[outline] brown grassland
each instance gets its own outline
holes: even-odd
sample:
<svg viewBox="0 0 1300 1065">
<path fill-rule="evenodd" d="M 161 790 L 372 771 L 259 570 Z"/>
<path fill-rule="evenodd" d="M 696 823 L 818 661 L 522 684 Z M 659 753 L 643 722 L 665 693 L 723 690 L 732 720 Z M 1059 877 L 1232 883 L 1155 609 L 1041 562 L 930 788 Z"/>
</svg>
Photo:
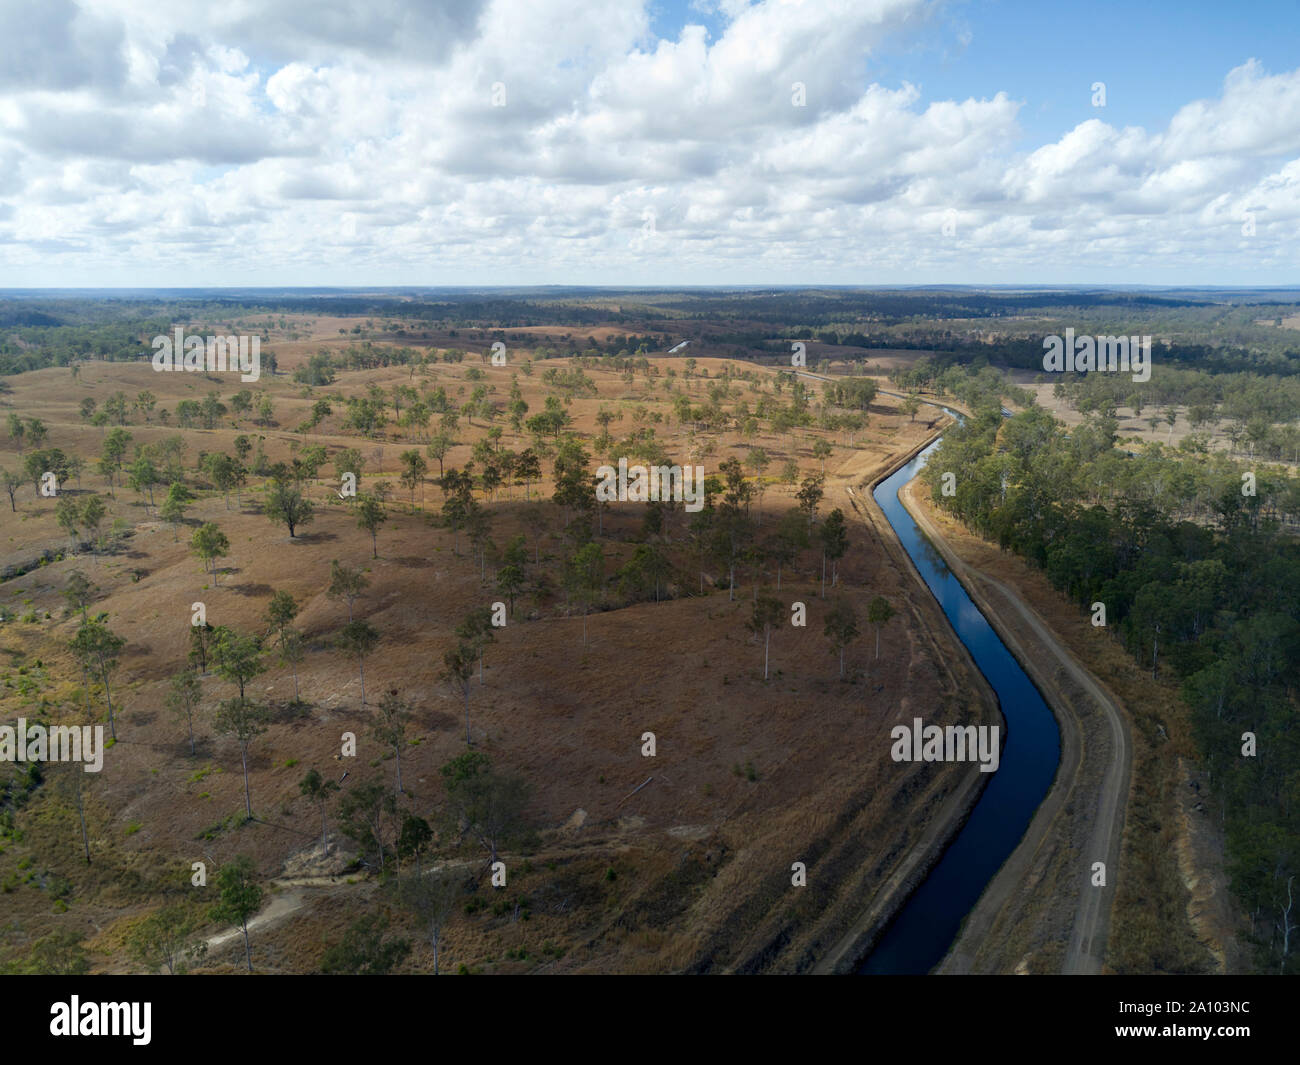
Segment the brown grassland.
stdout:
<svg viewBox="0 0 1300 1065">
<path fill-rule="evenodd" d="M 672 416 L 675 393 L 697 402 L 732 364 L 703 357 L 688 380 L 681 359 L 651 358 L 649 375 L 588 369 L 599 392 L 568 404 L 571 428 L 591 447 L 600 406 L 622 414 L 612 432 L 624 435 L 643 406 L 668 454 L 715 469 L 726 458 L 760 446 L 773 458 L 755 514 L 762 534 L 795 504 L 795 487 L 775 475 L 791 459 L 804 477 L 822 470 L 810 447 L 821 436 L 833 443 L 820 515 L 843 507 L 851 530 L 837 585 L 822 600 L 820 552 L 809 548 L 783 573 L 779 599 L 807 604 L 807 627 L 782 626 L 771 638 L 771 679 L 763 681 L 763 642 L 748 630 L 754 576 L 741 566 L 734 601 L 722 570 L 707 562 L 704 595 L 680 510 L 667 523 L 671 598 L 628 603 L 611 580 L 641 539 L 642 505 L 617 503 L 603 519 L 606 589 L 586 623 L 558 589 L 566 541 L 545 460 L 542 484 L 477 494 L 493 519 L 485 582 L 464 539 L 441 526 L 436 462 L 414 494 L 397 484 L 401 451 L 424 447 L 392 422 L 372 441 L 343 430 L 341 397 L 425 381 L 459 399 L 482 383 L 500 409 L 514 375 L 533 414 L 550 393 L 541 372 L 571 360 L 542 360 L 520 373 L 530 351 L 512 345 L 509 365 L 436 362 L 425 377 L 401 366 L 339 373 L 333 384 L 308 390 L 289 376 L 316 350 L 345 347 L 350 318 L 291 323 L 299 340 L 269 337 L 280 371 L 246 387 L 232 375 L 154 373 L 148 363 L 88 363 L 13 377 L 3 408 L 46 423 L 50 445 L 88 460 L 72 498 L 100 493 L 125 533 L 118 548 L 69 550 L 53 506 L 27 485 L 0 515 L 0 596 L 0 718 L 76 722 L 87 694 L 68 646 L 79 622 L 59 592 L 75 567 L 100 588 L 92 608 L 127 642 L 112 681 L 119 742 L 107 751 L 103 773 L 84 777 L 92 863 L 86 864 L 65 767 L 52 768 L 0 841 L 1 955 L 20 958 L 53 929 L 81 936 L 96 972 L 138 969 L 123 947 L 137 922 L 171 898 L 211 902 L 213 889 L 190 887 L 190 866 L 251 855 L 268 895 L 249 932 L 257 971 L 309 972 L 364 907 L 387 907 L 376 881 L 333 825 L 331 854 L 319 855 L 319 818 L 297 786 L 310 767 L 350 788 L 371 778 L 393 783 L 394 765 L 368 732 L 380 691 L 397 690 L 415 709 L 402 758 L 402 806 L 439 824 L 445 801 L 439 767 L 466 750 L 461 697 L 440 675 L 454 626 L 472 609 L 502 598 L 493 581 L 503 546 L 520 533 L 551 590 L 523 594 L 473 680 L 468 708 L 475 748 L 530 785 L 529 836 L 504 850 L 509 886 L 489 887 L 482 848 L 442 825 L 431 860 L 462 871 L 472 885 L 442 944 L 443 971 L 805 971 L 840 943 L 961 781 L 965 767 L 890 762 L 888 729 L 919 714 L 940 723 L 988 719 L 990 702 L 943 623 L 851 503 L 847 491 L 923 440 L 932 428 L 880 396 L 856 441 L 811 428 L 743 440 L 734 427 L 698 433 Z M 237 743 L 212 732 L 211 713 L 234 686 L 206 676 L 194 758 L 182 723 L 163 708 L 169 678 L 185 668 L 192 604 L 203 602 L 209 622 L 260 635 L 273 590 L 296 598 L 307 652 L 298 669 L 304 708 L 292 708 L 293 677 L 273 656 L 250 692 L 276 714 L 249 752 L 253 821 L 243 820 L 243 780 Z M 173 531 L 139 494 L 92 471 L 107 430 L 80 417 L 82 398 L 152 390 L 160 408 L 245 387 L 273 401 L 274 426 L 228 415 L 210 431 L 131 418 L 132 446 L 181 435 L 186 478 L 199 489 L 183 528 Z M 317 513 L 294 539 L 260 512 L 261 477 L 224 499 L 195 469 L 200 451 L 232 453 L 239 434 L 260 441 L 270 462 L 288 461 L 302 446 L 359 447 L 367 459 L 362 488 L 393 481 L 375 557 L 327 462 L 308 489 Z M 332 647 L 347 607 L 325 595 L 332 559 L 363 568 L 370 583 L 355 608 L 382 636 L 365 665 L 366 706 L 356 663 Z M 822 628 L 832 594 L 853 603 L 864 632 L 849 648 L 847 682 Z M 243 943 L 212 921 L 198 932 L 211 943 L 200 972 L 240 972 Z M 194 528 L 211 520 L 228 535 L 231 552 L 208 574 L 187 545 Z M 393 926 L 415 942 L 403 971 L 430 971 L 432 954 L 413 921 L 393 908 Z M 486 425 L 462 419 L 447 467 L 462 468 Z M 865 606 L 881 594 L 900 611 L 881 633 L 878 661 Z M 758 368 L 749 380 L 731 379 L 732 402 L 771 393 L 773 374 Z M 308 434 L 294 433 L 321 396 L 336 396 L 333 414 Z M 500 420 L 503 446 L 521 450 L 531 441 Z M 0 466 L 21 467 L 23 456 L 5 439 Z M 791 863 L 807 863 L 808 887 L 791 887 Z M 342 733 L 357 735 L 358 756 L 341 757 Z M 98 721 L 106 722 L 102 687 L 89 693 Z M 657 756 L 641 756 L 641 735 L 656 734 Z M 422 346 L 466 346 L 439 335 Z"/>
</svg>

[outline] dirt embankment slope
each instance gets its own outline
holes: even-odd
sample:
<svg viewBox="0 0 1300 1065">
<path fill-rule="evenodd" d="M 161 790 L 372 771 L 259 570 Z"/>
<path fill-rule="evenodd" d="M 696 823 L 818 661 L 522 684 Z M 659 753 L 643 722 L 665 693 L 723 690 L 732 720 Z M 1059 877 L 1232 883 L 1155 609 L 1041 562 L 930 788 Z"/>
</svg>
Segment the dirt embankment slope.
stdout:
<svg viewBox="0 0 1300 1065">
<path fill-rule="evenodd" d="M 1056 778 L 1024 837 L 967 918 L 963 932 L 941 967 L 941 972 L 1026 971 L 1100 972 L 1118 863 L 1130 762 L 1126 727 L 1115 701 L 1061 644 L 1040 617 L 1007 585 L 967 563 L 939 527 L 939 518 L 924 500 L 925 488 L 912 481 L 902 492 L 905 505 L 1042 693 L 1056 715 L 1061 735 L 1061 759 Z M 1107 886 L 1092 886 L 1091 869 L 1095 861 L 1103 861 L 1109 874 Z"/>
<path fill-rule="evenodd" d="M 900 455 L 839 470 L 828 486 L 832 492 L 843 492 L 879 557 L 908 578 L 903 604 L 912 629 L 926 637 L 935 660 L 942 663 L 950 684 L 961 686 L 979 708 L 978 724 L 1004 724 L 996 697 L 913 566 L 871 493 L 875 484 L 906 463 L 941 433 L 946 417 L 933 419 L 927 437 Z M 813 972 L 844 974 L 854 972 L 909 897 L 922 882 L 965 823 L 988 779 L 974 762 L 962 767 L 935 815 L 921 821 L 915 842 L 887 879 L 878 883 L 865 896 L 866 906 L 847 933 L 821 958 Z"/>
</svg>

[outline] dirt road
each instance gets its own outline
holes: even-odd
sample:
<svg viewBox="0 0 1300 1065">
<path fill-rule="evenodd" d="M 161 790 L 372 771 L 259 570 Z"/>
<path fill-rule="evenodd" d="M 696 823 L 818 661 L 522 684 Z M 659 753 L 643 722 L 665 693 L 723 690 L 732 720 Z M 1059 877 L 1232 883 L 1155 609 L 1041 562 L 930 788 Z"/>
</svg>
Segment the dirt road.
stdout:
<svg viewBox="0 0 1300 1065">
<path fill-rule="evenodd" d="M 991 882 L 967 919 L 957 943 L 937 971 L 950 973 L 972 971 L 975 956 L 1010 900 L 1043 875 L 1041 865 L 1066 841 L 1076 853 L 1063 884 L 1073 896 L 1068 942 L 1059 972 L 1077 974 L 1100 973 L 1104 958 L 1131 772 L 1132 753 L 1125 717 L 1113 697 L 1061 642 L 1043 619 L 1008 585 L 969 565 L 958 556 L 924 506 L 918 505 L 912 485 L 902 493 L 904 504 L 1041 692 L 1057 717 L 1061 732 L 1061 761 L 1056 778 L 1020 844 Z M 1105 862 L 1107 886 L 1092 886 L 1092 865 L 1098 861 Z M 1066 824 L 1066 813 L 1078 823 Z"/>
</svg>

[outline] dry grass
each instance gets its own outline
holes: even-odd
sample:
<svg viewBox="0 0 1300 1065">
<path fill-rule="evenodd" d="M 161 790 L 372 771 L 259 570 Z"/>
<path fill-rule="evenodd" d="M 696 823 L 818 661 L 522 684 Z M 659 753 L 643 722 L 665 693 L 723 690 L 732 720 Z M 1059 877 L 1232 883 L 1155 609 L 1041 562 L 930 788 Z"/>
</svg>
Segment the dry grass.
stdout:
<svg viewBox="0 0 1300 1065">
<path fill-rule="evenodd" d="M 596 612 L 584 648 L 581 617 L 560 617 L 562 601 L 522 609 L 487 651 L 484 684 L 475 679 L 470 710 L 476 745 L 533 785 L 531 816 L 541 833 L 532 855 L 512 854 L 509 897 L 528 899 L 528 919 L 484 910 L 454 922 L 445 947 L 448 962 L 480 970 L 674 971 L 692 968 L 804 968 L 858 909 L 863 878 L 883 878 L 952 783 L 929 765 L 902 772 L 888 760 L 888 730 L 898 719 L 967 713 L 930 644 L 901 616 L 885 630 L 877 663 L 866 634 L 849 653 L 850 669 L 870 678 L 844 684 L 822 630 L 824 609 L 811 555 L 786 575 L 781 595 L 808 603 L 808 626 L 773 635 L 771 681 L 762 681 L 762 647 L 745 628 L 751 590 L 746 576 L 734 603 L 722 592 Z M 16 665 L 42 658 L 48 676 L 35 696 L 0 688 L 0 716 L 11 718 L 43 698 L 55 720 L 74 716 L 81 699 L 80 676 L 64 647 L 76 628 L 58 592 L 74 564 L 103 589 L 97 609 L 128 642 L 113 683 L 120 741 L 89 788 L 93 866 L 78 861 L 80 840 L 67 802 L 45 788 L 19 816 L 24 835 L 0 852 L 0 879 L 23 860 L 74 883 L 70 912 L 57 915 L 40 884 L 23 884 L 6 896 L 11 950 L 60 923 L 86 932 L 99 969 L 122 969 L 121 936 L 164 892 L 185 888 L 190 863 L 250 854 L 269 880 L 313 840 L 318 822 L 297 788 L 308 767 L 356 782 L 393 771 L 369 736 L 356 665 L 330 648 L 346 609 L 324 595 L 331 558 L 365 566 L 371 586 L 356 608 L 384 637 L 365 667 L 367 693 L 398 687 L 416 708 L 402 770 L 412 809 L 429 816 L 443 805 L 438 767 L 465 748 L 460 700 L 438 676 L 451 629 L 470 608 L 497 598 L 447 532 L 426 520 L 441 500 L 432 483 L 423 490 L 427 511 L 394 505 L 375 559 L 353 515 L 321 483 L 317 518 L 295 541 L 251 508 L 257 490 L 245 490 L 243 510 L 209 492 L 191 510 L 193 521 L 217 521 L 232 543 L 216 582 L 129 490 L 120 487 L 109 506 L 132 530 L 123 553 L 53 562 L 0 585 L 0 604 L 41 617 L 0 627 L 0 647 Z M 251 791 L 260 823 L 241 823 L 243 783 L 236 745 L 211 733 L 210 714 L 232 686 L 207 678 L 198 757 L 189 757 L 182 726 L 162 709 L 167 679 L 184 665 L 192 603 L 204 601 L 210 622 L 258 632 L 272 589 L 298 598 L 309 652 L 299 671 L 308 714 L 281 718 L 252 745 Z M 51 445 L 94 458 L 105 431 L 81 423 L 79 399 L 150 388 L 163 406 L 239 386 L 132 365 L 87 364 L 75 382 L 59 369 L 14 378 L 12 408 L 47 422 Z M 393 481 L 403 439 L 370 444 L 339 432 L 338 412 L 306 441 L 291 432 L 321 393 L 353 394 L 410 380 L 405 368 L 345 374 L 310 398 L 283 375 L 249 387 L 272 395 L 280 428 L 226 427 L 209 431 L 130 425 L 136 443 L 182 433 L 190 470 L 199 450 L 232 449 L 237 434 L 263 435 L 270 460 L 286 459 L 301 442 L 383 449 L 383 476 Z M 365 881 L 303 890 L 302 907 L 253 937 L 258 967 L 286 972 L 313 969 L 374 888 Z M 851 484 L 921 438 L 927 429 L 885 404 L 874 413 L 865 447 L 837 448 L 829 469 Z M 912 592 L 909 577 L 883 564 L 873 541 L 857 526 L 840 577 L 861 618 L 873 594 L 899 600 Z M 49 505 L 26 491 L 16 515 L 0 514 L 0 566 L 18 564 L 63 541 Z M 595 370 L 601 395 L 569 407 L 577 431 L 593 436 L 600 405 L 627 412 L 615 435 L 628 433 L 633 402 L 670 411 L 664 392 Z M 794 438 L 720 436 L 709 467 L 752 443 L 813 473 L 812 432 Z M 317 349 L 353 342 L 322 318 L 313 339 L 273 344 L 285 370 Z M 519 489 L 491 504 L 497 545 L 521 530 Z M 253 695 L 280 706 L 293 691 L 289 671 L 275 666 L 254 684 Z M 630 554 L 636 514 L 607 517 L 607 553 Z M 793 502 L 790 486 L 770 484 L 762 508 L 766 528 Z M 437 366 L 433 383 L 469 391 L 466 364 Z M 212 971 L 239 971 L 239 947 L 227 944 L 204 963 Z M 791 861 L 809 861 L 810 887 L 796 898 L 788 882 Z M 520 383 L 533 412 L 542 408 L 541 365 Z M 462 425 L 462 443 L 447 461 L 460 467 L 483 428 Z M 558 529 L 555 519 L 540 543 L 544 567 L 554 571 Z M 689 433 L 675 424 L 658 430 L 670 450 L 685 453 Z M 504 402 L 512 368 L 479 367 Z M 345 766 L 338 755 L 347 730 L 360 739 L 360 757 Z M 640 735 L 655 731 L 659 754 L 651 765 L 639 753 Z M 421 944 L 407 966 L 424 969 L 432 958 Z M 561 829 L 581 809 L 586 823 L 576 832 Z M 631 800 L 620 801 L 649 774 L 656 779 Z M 706 385 L 681 383 L 698 402 Z M 700 359 L 712 376 L 728 364 Z M 504 446 L 527 446 L 507 428 Z M 733 770 L 753 764 L 756 781 Z"/>
</svg>

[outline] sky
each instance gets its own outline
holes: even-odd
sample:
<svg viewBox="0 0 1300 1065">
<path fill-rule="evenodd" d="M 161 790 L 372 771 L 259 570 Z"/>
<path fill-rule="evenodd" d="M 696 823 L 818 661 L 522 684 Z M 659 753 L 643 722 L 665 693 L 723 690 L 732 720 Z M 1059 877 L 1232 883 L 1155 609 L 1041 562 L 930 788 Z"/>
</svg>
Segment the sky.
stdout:
<svg viewBox="0 0 1300 1065">
<path fill-rule="evenodd" d="M 391 286 L 395 285 L 1034 284 L 1296 285 L 1300 274 L 1300 4 L 993 0 L 303 0 L 0 0 L 0 287 Z"/>
</svg>

